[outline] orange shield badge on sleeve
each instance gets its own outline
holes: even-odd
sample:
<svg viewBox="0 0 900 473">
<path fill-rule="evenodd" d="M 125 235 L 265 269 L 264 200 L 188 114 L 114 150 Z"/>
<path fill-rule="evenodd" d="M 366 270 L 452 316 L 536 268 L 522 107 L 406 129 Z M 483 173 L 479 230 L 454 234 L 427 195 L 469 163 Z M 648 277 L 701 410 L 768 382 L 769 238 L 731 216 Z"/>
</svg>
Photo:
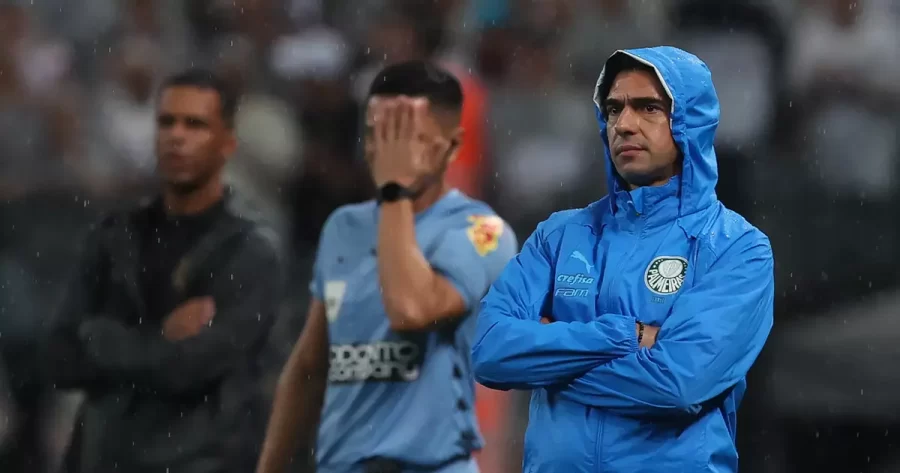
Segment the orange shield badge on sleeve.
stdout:
<svg viewBox="0 0 900 473">
<path fill-rule="evenodd" d="M 499 217 L 491 215 L 474 215 L 467 218 L 471 224 L 467 230 L 467 234 L 477 253 L 481 256 L 485 256 L 497 249 L 499 244 L 499 239 L 502 234 L 504 227 L 504 222 Z"/>
</svg>

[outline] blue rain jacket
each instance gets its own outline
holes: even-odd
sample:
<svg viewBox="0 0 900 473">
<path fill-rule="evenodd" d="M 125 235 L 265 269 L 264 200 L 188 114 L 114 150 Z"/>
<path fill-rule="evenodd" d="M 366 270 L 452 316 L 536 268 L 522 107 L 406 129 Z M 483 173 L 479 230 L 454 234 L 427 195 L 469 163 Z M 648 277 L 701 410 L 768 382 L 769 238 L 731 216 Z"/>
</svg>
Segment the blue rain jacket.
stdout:
<svg viewBox="0 0 900 473">
<path fill-rule="evenodd" d="M 473 351 L 475 379 L 491 388 L 532 390 L 529 425 L 526 435 L 524 471 L 530 473 L 737 472 L 736 413 L 746 389 L 745 376 L 760 352 L 772 326 L 774 289 L 773 256 L 768 238 L 739 215 L 725 208 L 716 198 L 717 167 L 713 141 L 719 118 L 719 105 L 708 68 L 697 57 L 669 46 L 616 52 L 653 67 L 673 101 L 671 124 L 673 136 L 684 157 L 682 173 L 662 186 L 625 191 L 619 183 L 611 161 L 605 121 L 596 95 L 597 113 L 606 153 L 610 195 L 582 209 L 558 212 L 540 224 L 483 299 Z M 636 321 L 662 327 L 652 349 L 637 347 Z M 596 88 L 602 91 L 615 76 L 608 61 Z M 540 325 L 541 315 L 551 316 L 557 323 Z"/>
</svg>

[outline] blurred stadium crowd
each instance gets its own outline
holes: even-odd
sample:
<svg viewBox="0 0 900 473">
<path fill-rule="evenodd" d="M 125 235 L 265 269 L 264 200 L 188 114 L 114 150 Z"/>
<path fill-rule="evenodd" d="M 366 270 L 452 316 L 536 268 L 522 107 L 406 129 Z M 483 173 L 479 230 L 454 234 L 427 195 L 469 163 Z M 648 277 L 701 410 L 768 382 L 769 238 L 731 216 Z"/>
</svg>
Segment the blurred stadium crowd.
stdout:
<svg viewBox="0 0 900 473">
<path fill-rule="evenodd" d="M 210 67 L 244 93 L 236 122 L 241 147 L 228 168 L 232 185 L 281 232 L 291 263 L 291 291 L 271 340 L 271 384 L 302 325 L 309 273 L 318 233 L 327 215 L 340 204 L 368 199 L 372 188 L 360 153 L 361 103 L 374 72 L 386 63 L 418 58 L 439 60 L 463 80 L 466 144 L 450 175 L 457 187 L 488 202 L 524 237 L 553 210 L 584 205 L 604 195 L 603 156 L 590 97 L 603 61 L 616 49 L 669 43 L 687 49 L 708 62 L 723 106 L 717 146 L 720 162 L 719 198 L 771 235 L 777 262 L 776 332 L 751 378 L 739 439 L 745 471 L 896 471 L 900 457 L 892 452 L 900 427 L 900 377 L 893 368 L 900 359 L 900 299 L 892 296 L 900 281 L 900 219 L 896 218 L 900 145 L 900 3 L 891 0 L 199 0 L 0 0 L 0 391 L 0 472 L 53 471 L 65 446 L 78 399 L 61 396 L 39 381 L 34 341 L 55 304 L 78 249 L 77 236 L 105 210 L 126 205 L 154 189 L 154 89 L 161 77 L 189 66 Z M 525 412 L 517 403 L 501 402 L 480 407 L 489 442 L 482 463 L 485 473 L 515 472 Z"/>
</svg>

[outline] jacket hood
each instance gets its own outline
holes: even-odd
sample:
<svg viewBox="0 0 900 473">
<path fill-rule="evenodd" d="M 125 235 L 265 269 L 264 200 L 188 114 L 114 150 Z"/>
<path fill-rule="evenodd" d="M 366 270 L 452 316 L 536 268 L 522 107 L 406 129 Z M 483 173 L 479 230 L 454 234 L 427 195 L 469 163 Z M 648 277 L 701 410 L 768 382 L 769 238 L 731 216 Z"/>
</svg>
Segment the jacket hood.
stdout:
<svg viewBox="0 0 900 473">
<path fill-rule="evenodd" d="M 697 56 L 673 47 L 664 46 L 658 47 L 616 51 L 607 61 L 598 79 L 594 94 L 595 109 L 605 150 L 607 177 L 611 205 L 615 205 L 615 193 L 624 191 L 620 183 L 612 161 L 607 134 L 607 124 L 601 106 L 601 100 L 608 92 L 625 56 L 652 68 L 672 101 L 671 126 L 674 141 L 683 154 L 684 159 L 681 178 L 679 216 L 688 215 L 707 207 L 716 201 L 715 188 L 718 179 L 717 160 L 713 145 L 720 114 L 719 103 L 708 67 Z"/>
</svg>

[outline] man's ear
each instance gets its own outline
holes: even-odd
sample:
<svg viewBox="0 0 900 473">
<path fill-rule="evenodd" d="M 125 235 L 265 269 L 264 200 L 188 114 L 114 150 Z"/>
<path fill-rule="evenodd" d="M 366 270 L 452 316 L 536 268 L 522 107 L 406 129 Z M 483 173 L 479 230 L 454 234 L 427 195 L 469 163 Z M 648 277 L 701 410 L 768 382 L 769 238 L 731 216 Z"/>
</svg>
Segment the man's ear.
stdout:
<svg viewBox="0 0 900 473">
<path fill-rule="evenodd" d="M 231 157 L 236 151 L 238 146 L 238 141 L 236 135 L 236 130 L 232 128 L 228 132 L 225 137 L 222 146 L 222 155 L 227 159 Z"/>
<path fill-rule="evenodd" d="M 451 134 L 449 135 L 450 147 L 447 151 L 450 155 L 448 162 L 452 162 L 457 158 L 458 154 L 461 149 L 463 142 L 465 131 L 463 127 L 460 126 L 455 128 Z"/>
</svg>

